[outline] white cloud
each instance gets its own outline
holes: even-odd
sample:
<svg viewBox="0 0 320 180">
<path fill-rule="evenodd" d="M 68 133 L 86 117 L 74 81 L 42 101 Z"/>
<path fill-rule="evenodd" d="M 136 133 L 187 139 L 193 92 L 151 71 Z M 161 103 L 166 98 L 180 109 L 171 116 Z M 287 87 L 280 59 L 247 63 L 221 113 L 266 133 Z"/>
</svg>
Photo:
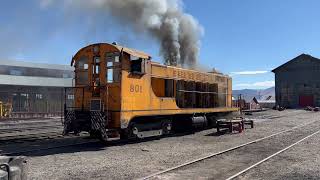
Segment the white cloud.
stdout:
<svg viewBox="0 0 320 180">
<path fill-rule="evenodd" d="M 275 81 L 260 81 L 262 82 L 248 83 L 244 83 L 234 85 L 237 87 L 254 88 L 264 88 L 271 87 L 275 85 Z"/>
<path fill-rule="evenodd" d="M 250 75 L 263 74 L 268 73 L 271 71 L 267 71 L 263 70 L 265 71 L 243 71 L 235 72 L 231 72 L 231 75 Z"/>
</svg>

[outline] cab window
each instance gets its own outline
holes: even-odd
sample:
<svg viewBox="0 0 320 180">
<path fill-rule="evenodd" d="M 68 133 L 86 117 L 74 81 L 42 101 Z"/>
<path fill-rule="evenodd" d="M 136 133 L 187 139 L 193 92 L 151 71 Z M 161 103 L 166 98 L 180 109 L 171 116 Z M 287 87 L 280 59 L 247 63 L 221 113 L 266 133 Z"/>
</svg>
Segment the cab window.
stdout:
<svg viewBox="0 0 320 180">
<path fill-rule="evenodd" d="M 145 74 L 145 64 L 146 60 L 145 59 L 136 57 L 131 55 L 130 57 L 131 63 L 131 73 L 136 74 L 142 75 Z"/>
<path fill-rule="evenodd" d="M 94 62 L 92 66 L 92 71 L 93 73 L 92 72 L 94 82 L 94 86 L 99 86 L 100 84 L 100 58 L 101 57 L 97 56 L 95 57 L 94 58 Z"/>
<path fill-rule="evenodd" d="M 76 69 L 81 70 L 88 70 L 88 58 L 85 56 L 81 56 L 83 57 L 80 57 L 76 64 Z"/>
<path fill-rule="evenodd" d="M 84 56 L 83 56 L 79 58 L 75 65 L 76 73 L 76 83 L 82 85 L 87 85 L 88 83 L 88 57 Z"/>
<path fill-rule="evenodd" d="M 118 52 L 109 52 L 107 53 L 106 54 L 106 81 L 109 83 L 115 83 L 120 82 L 120 74 L 121 70 L 120 61 L 120 53 Z"/>
</svg>

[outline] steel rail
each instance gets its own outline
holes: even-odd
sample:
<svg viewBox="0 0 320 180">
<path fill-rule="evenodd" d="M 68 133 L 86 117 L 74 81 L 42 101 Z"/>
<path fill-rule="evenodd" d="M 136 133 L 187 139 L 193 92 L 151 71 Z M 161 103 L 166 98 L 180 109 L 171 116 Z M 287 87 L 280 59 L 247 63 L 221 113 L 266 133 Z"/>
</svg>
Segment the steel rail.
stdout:
<svg viewBox="0 0 320 180">
<path fill-rule="evenodd" d="M 230 180 L 235 178 L 248 171 L 263 163 L 268 160 L 285 151 L 300 143 L 305 140 L 319 133 L 320 133 L 320 130 L 317 131 L 309 135 L 294 143 L 279 151 L 277 151 L 277 152 L 258 162 L 243 170 L 226 179 L 226 180 Z"/>
<path fill-rule="evenodd" d="M 29 142 L 33 142 L 47 140 L 52 139 L 63 138 L 63 135 L 60 133 L 46 133 L 48 134 L 43 134 L 35 136 L 23 136 L 16 138 L 0 139 L 0 143 L 1 145 L 0 147 L 11 145 L 24 143 Z"/>
<path fill-rule="evenodd" d="M 29 127 L 23 128 L 25 127 L 19 128 L 11 128 L 1 129 L 0 127 L 0 134 L 7 134 L 19 132 L 25 132 L 37 130 L 53 129 L 58 129 L 58 128 L 62 129 L 64 127 L 60 125 L 56 125 L 54 126 L 43 126 L 33 127 Z"/>
<path fill-rule="evenodd" d="M 69 147 L 81 145 L 97 144 L 101 144 L 101 141 L 99 140 L 94 139 L 85 142 L 71 143 L 61 145 L 57 145 L 49 147 L 40 148 L 36 149 L 32 149 L 19 151 L 5 153 L 1 153 L 0 151 L 0 155 L 10 156 L 21 155 L 23 154 L 36 152 L 43 151 L 60 148 L 64 148 Z M 121 140 L 115 143 L 115 142 L 112 141 L 118 138 L 113 138 L 107 143 L 111 143 L 107 145 L 118 144 L 126 143 L 128 141 L 126 140 Z"/>
<path fill-rule="evenodd" d="M 182 164 L 163 170 L 147 176 L 145 177 L 139 178 L 139 180 L 144 180 L 152 178 L 156 176 L 176 170 L 181 168 L 198 162 L 201 161 L 229 152 L 243 147 L 248 145 L 256 143 L 263 140 L 268 139 L 275 136 L 291 131 L 308 125 L 313 123 L 317 121 L 313 121 L 302 125 L 300 125 L 296 126 L 290 129 L 289 129 L 272 134 L 268 136 L 251 141 L 234 147 L 221 151 L 216 153 L 210 154 L 205 156 Z M 319 131 L 320 133 L 320 130 Z"/>
<path fill-rule="evenodd" d="M 33 133 L 28 133 L 28 131 L 25 133 L 20 134 L 12 135 L 14 133 L 8 133 L 8 135 L 0 135 L 0 140 L 9 140 L 21 138 L 28 137 L 32 137 L 44 135 L 56 134 L 60 134 L 62 135 L 61 129 L 55 129 L 57 130 L 46 131 L 42 131 L 38 132 L 30 131 Z"/>
</svg>

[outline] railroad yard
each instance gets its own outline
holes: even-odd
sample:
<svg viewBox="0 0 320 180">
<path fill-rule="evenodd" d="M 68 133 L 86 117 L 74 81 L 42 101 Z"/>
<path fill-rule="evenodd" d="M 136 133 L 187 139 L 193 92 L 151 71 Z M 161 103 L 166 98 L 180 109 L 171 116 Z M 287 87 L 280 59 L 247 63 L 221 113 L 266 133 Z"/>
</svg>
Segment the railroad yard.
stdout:
<svg viewBox="0 0 320 180">
<path fill-rule="evenodd" d="M 32 0 L 28 1 L 4 1 L 2 7 L 2 27 L 0 33 L 2 45 L 0 49 L 0 180 L 103 180 L 107 179 L 166 180 L 196 180 L 200 179 L 237 180 L 320 179 L 320 79 L 319 36 L 320 1 L 312 0 L 307 2 L 301 1 L 205 1 L 205 4 L 188 0 L 100 0 L 90 1 L 84 0 L 70 1 Z"/>
<path fill-rule="evenodd" d="M 59 118 L 55 118 L 40 120 L 1 121 L 0 148 L 2 154 L 13 155 L 27 155 L 28 173 L 28 179 L 155 179 L 226 179 L 230 178 L 247 179 L 319 179 L 320 175 L 319 170 L 319 153 L 320 147 L 319 142 L 320 134 L 316 134 L 320 126 L 317 112 L 311 112 L 303 110 L 289 110 L 281 111 L 270 110 L 262 112 L 257 112 L 247 118 L 254 120 L 256 126 L 252 129 L 248 128 L 243 133 L 223 134 L 217 134 L 215 128 L 189 134 L 178 134 L 163 138 L 152 138 L 137 142 L 120 141 L 116 139 L 105 145 L 89 138 L 85 135 L 64 137 L 60 135 L 63 128 Z M 266 160 L 260 164 L 258 162 Z M 258 165 L 250 168 L 254 164 Z M 244 169 L 248 169 L 240 174 Z"/>
</svg>

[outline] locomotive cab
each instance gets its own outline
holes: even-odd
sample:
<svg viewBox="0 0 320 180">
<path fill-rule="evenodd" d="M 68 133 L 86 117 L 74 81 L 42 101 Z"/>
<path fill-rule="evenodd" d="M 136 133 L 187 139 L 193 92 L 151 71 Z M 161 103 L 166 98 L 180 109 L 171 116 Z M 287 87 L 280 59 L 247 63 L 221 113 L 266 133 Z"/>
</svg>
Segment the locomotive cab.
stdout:
<svg viewBox="0 0 320 180">
<path fill-rule="evenodd" d="M 123 70 L 129 71 L 131 76 L 141 76 L 145 74 L 145 62 L 151 57 L 141 52 L 140 52 L 112 44 L 101 43 L 88 46 L 78 51 L 72 59 L 71 66 L 75 67 L 75 77 L 73 87 L 65 88 L 65 96 L 64 115 L 65 119 L 64 124 L 64 135 L 73 132 L 77 134 L 82 131 L 88 132 L 92 135 L 97 135 L 103 139 L 107 139 L 107 131 L 120 129 L 119 117 L 120 119 L 121 99 L 121 78 Z M 69 97 L 75 97 L 71 101 Z"/>
</svg>

